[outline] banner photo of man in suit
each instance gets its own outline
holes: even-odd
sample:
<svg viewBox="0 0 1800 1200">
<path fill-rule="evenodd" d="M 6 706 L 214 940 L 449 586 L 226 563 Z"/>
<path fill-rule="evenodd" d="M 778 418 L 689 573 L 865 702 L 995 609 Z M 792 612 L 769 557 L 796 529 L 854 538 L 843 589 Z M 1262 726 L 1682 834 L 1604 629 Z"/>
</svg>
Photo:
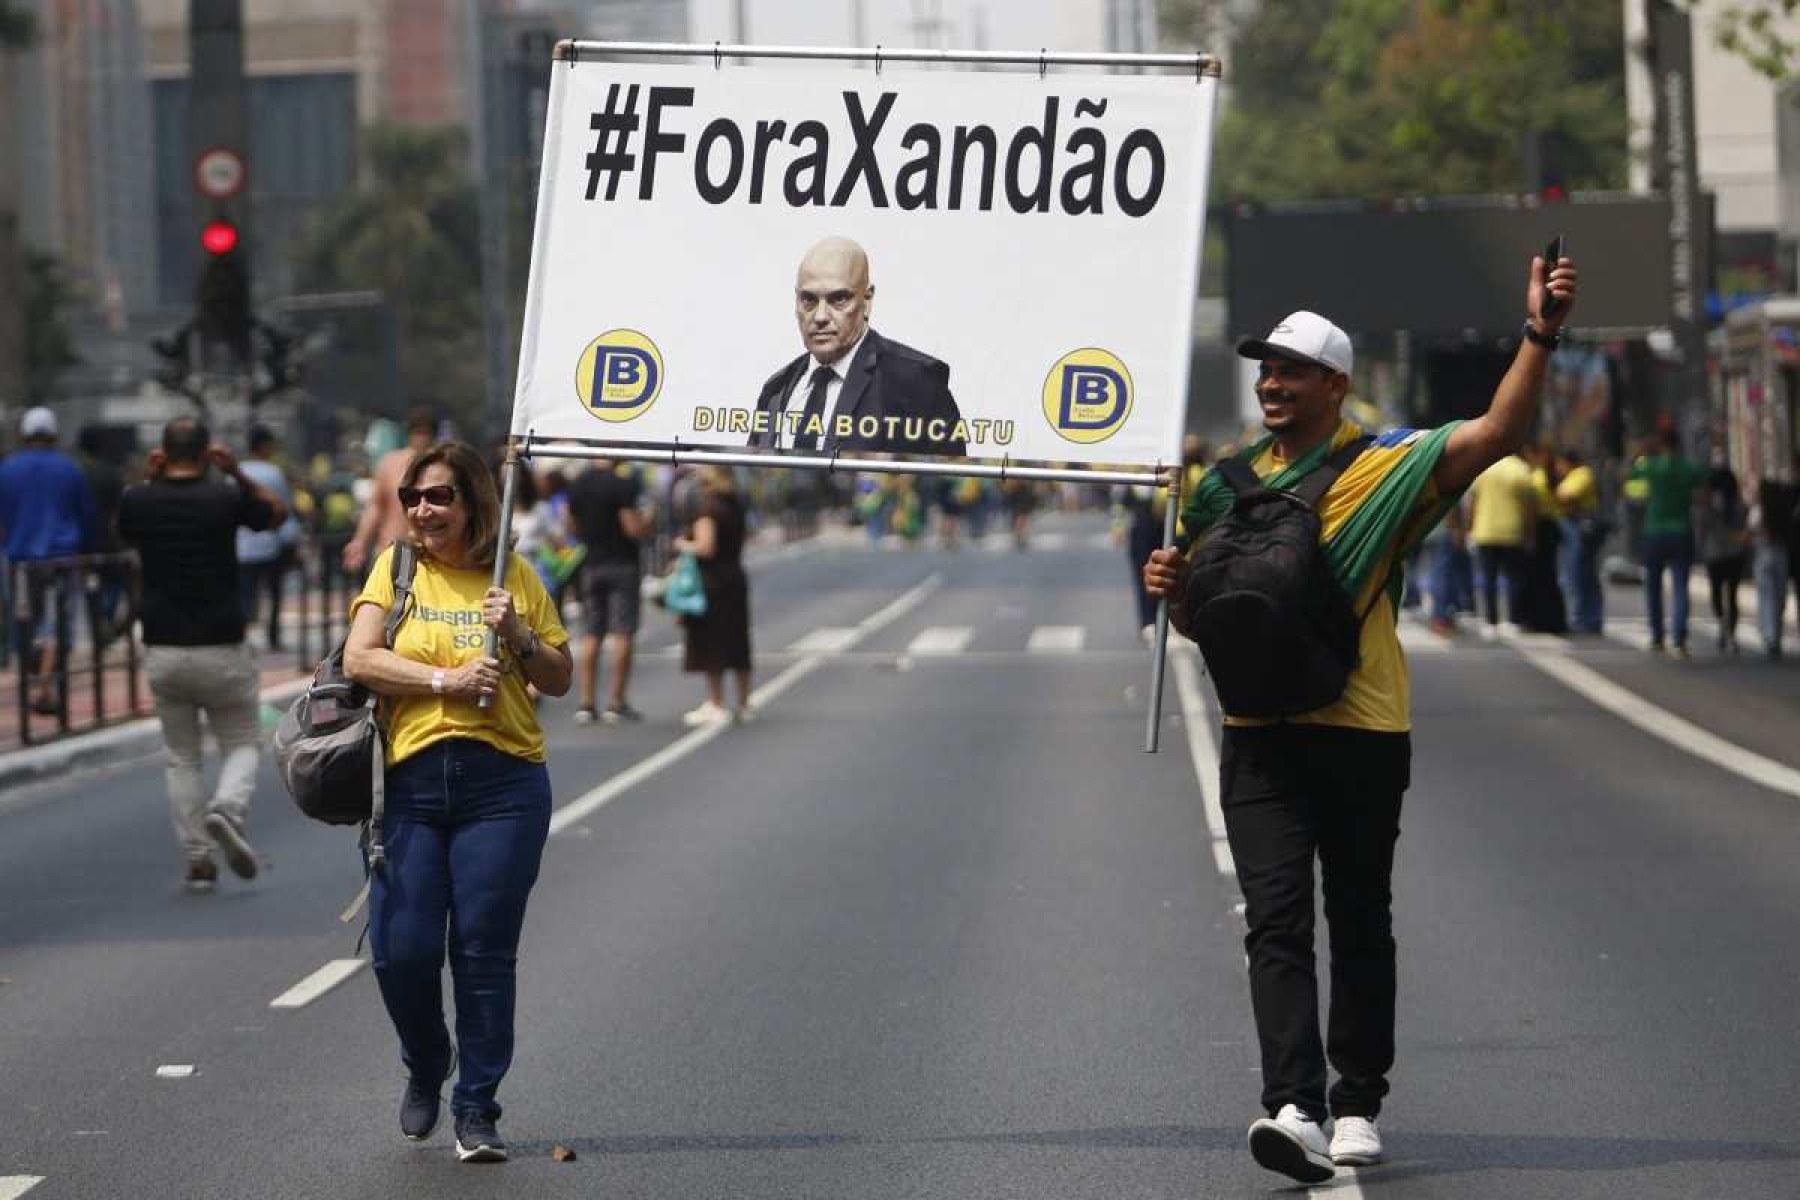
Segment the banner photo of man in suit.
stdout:
<svg viewBox="0 0 1800 1200">
<path fill-rule="evenodd" d="M 960 461 L 1145 465 L 1174 461 L 1184 413 L 1216 78 L 1195 73 L 1121 75 L 886 68 L 881 72 L 753 59 L 747 65 L 601 61 L 574 56 L 553 69 L 512 431 L 518 437 L 857 461 L 895 455 Z"/>
<path fill-rule="evenodd" d="M 758 397 L 749 445 L 829 453 L 860 450 L 926 455 L 966 455 L 966 437 L 956 437 L 962 418 L 949 387 L 949 367 L 941 360 L 877 333 L 870 325 L 875 294 L 867 252 L 848 238 L 827 238 L 810 249 L 799 266 L 794 295 L 799 331 L 806 351 L 768 379 Z"/>
</svg>

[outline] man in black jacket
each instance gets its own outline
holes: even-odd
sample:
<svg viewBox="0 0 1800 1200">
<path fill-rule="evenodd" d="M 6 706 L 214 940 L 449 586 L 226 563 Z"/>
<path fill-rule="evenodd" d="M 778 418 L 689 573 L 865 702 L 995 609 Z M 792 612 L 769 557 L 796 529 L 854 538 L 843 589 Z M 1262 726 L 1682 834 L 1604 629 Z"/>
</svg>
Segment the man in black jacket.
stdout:
<svg viewBox="0 0 1800 1200">
<path fill-rule="evenodd" d="M 829 237 L 809 250 L 798 269 L 795 296 L 797 322 L 806 352 L 767 379 L 759 394 L 750 446 L 790 449 L 803 453 L 866 452 L 966 456 L 966 438 L 959 435 L 960 413 L 948 385 L 949 367 L 938 359 L 876 333 L 868 324 L 875 292 L 866 253 L 855 241 Z"/>
</svg>

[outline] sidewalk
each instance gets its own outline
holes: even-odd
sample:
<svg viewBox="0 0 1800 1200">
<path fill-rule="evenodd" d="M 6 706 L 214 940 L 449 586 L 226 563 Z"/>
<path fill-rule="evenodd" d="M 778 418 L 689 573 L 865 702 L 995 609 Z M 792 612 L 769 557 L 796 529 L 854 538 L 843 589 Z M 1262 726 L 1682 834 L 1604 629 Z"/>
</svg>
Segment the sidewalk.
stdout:
<svg viewBox="0 0 1800 1200">
<path fill-rule="evenodd" d="M 143 675 L 140 648 L 135 709 L 131 703 L 131 681 L 123 643 L 114 643 L 105 655 L 102 676 L 104 709 L 97 708 L 90 647 L 77 646 L 71 664 L 69 683 L 69 733 L 64 734 L 58 716 L 25 713 L 31 744 L 22 739 L 17 666 L 0 674 L 0 792 L 57 774 L 151 753 L 161 746 L 161 732 L 154 715 L 147 681 Z M 299 671 L 294 650 L 260 653 L 261 693 L 265 705 L 285 705 L 309 676 Z M 106 724 L 96 727 L 96 712 L 105 711 Z"/>
</svg>

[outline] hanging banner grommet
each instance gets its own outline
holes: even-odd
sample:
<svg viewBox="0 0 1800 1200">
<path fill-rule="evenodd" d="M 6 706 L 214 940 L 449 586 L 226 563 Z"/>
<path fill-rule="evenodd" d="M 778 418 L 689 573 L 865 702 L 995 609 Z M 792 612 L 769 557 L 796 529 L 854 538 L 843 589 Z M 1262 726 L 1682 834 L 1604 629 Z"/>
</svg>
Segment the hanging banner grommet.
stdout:
<svg viewBox="0 0 1800 1200">
<path fill-rule="evenodd" d="M 722 58 L 721 43 L 715 40 L 713 53 L 714 67 L 716 71 L 722 69 Z"/>
<path fill-rule="evenodd" d="M 1047 78 L 1047 47 L 1042 47 L 1040 50 L 1038 63 L 1039 75 L 1041 81 Z"/>
<path fill-rule="evenodd" d="M 875 48 L 874 59 L 874 71 L 877 76 L 881 75 L 883 63 L 882 52 L 882 45 L 878 43 Z"/>
</svg>

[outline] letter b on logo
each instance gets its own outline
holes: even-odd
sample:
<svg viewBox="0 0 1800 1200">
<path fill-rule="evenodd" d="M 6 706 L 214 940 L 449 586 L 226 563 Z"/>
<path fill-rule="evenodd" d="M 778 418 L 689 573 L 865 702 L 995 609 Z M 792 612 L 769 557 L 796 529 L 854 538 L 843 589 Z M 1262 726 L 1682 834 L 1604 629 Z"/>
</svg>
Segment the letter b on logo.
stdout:
<svg viewBox="0 0 1800 1200">
<path fill-rule="evenodd" d="M 1081 444 L 1091 444 L 1106 440 L 1116 433 L 1130 414 L 1133 400 L 1132 382 L 1123 362 L 1108 351 L 1089 347 L 1067 354 L 1052 367 L 1043 387 L 1043 411 L 1048 424 L 1064 439 Z"/>
<path fill-rule="evenodd" d="M 603 334 L 587 345 L 578 361 L 576 379 L 577 394 L 584 407 L 594 416 L 609 423 L 624 423 L 642 415 L 659 396 L 663 365 L 660 353 L 648 337 L 634 330 L 616 329 Z"/>
</svg>

